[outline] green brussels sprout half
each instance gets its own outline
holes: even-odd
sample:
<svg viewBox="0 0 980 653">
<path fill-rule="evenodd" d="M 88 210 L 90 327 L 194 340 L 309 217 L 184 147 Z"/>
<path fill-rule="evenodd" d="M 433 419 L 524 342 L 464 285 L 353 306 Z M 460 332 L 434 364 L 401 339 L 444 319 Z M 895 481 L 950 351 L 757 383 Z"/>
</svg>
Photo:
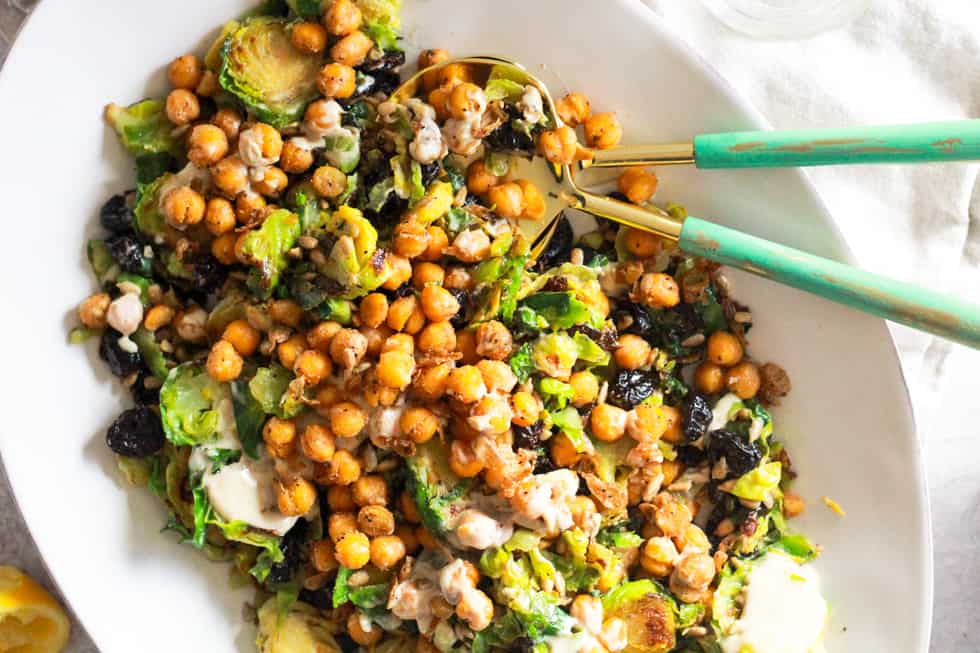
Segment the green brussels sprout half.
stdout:
<svg viewBox="0 0 980 653">
<path fill-rule="evenodd" d="M 652 580 L 646 579 L 624 583 L 604 596 L 602 600 L 605 618 L 618 617 L 627 623 L 628 643 L 623 653 L 665 653 L 673 649 L 676 643 L 674 611 L 670 600 L 664 597 L 663 589 Z"/>
<path fill-rule="evenodd" d="M 310 102 L 318 96 L 316 81 L 321 64 L 319 56 L 301 53 L 292 46 L 286 20 L 268 17 L 256 17 L 246 21 L 226 39 L 222 48 L 219 82 L 224 89 L 238 98 L 261 120 L 276 127 L 281 127 L 299 120 Z"/>
</svg>

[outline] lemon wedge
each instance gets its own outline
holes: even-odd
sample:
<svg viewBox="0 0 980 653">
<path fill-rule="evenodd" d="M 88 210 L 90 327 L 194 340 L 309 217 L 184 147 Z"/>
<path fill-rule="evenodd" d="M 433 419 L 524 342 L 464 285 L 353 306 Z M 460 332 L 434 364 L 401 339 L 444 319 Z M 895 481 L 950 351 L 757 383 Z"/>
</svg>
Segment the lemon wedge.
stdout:
<svg viewBox="0 0 980 653">
<path fill-rule="evenodd" d="M 21 653 L 58 653 L 63 650 L 69 638 L 70 624 L 65 612 L 55 599 L 32 579 L 16 568 L 0 565 L 0 653 L 14 652 Z"/>
</svg>

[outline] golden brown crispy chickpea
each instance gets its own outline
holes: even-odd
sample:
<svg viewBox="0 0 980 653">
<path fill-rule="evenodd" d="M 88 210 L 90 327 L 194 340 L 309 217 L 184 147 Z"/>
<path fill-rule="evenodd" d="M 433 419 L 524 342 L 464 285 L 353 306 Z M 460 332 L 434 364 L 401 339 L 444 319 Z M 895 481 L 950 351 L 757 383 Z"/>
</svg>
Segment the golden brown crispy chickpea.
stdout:
<svg viewBox="0 0 980 653">
<path fill-rule="evenodd" d="M 357 436 L 363 429 L 367 422 L 367 417 L 363 409 L 353 402 L 341 402 L 330 407 L 329 411 L 330 427 L 334 434 L 338 437 L 342 437 L 347 438 Z"/>
<path fill-rule="evenodd" d="M 576 450 L 574 445 L 568 437 L 563 433 L 559 433 L 551 438 L 549 442 L 549 453 L 554 464 L 560 467 L 570 467 L 578 462 L 583 456 Z"/>
<path fill-rule="evenodd" d="M 316 81 L 317 87 L 321 94 L 328 98 L 342 99 L 351 97 L 356 89 L 356 72 L 351 66 L 334 62 L 325 65 L 320 71 Z"/>
<path fill-rule="evenodd" d="M 477 159 L 470 164 L 467 169 L 466 183 L 468 191 L 476 195 L 482 195 L 501 182 L 501 177 L 495 175 L 488 170 L 483 159 Z"/>
<path fill-rule="evenodd" d="M 207 203 L 204 220 L 209 232 L 215 236 L 219 236 L 233 231 L 236 225 L 236 218 L 234 208 L 228 200 L 220 197 L 212 197 Z"/>
<path fill-rule="evenodd" d="M 509 394 L 517 384 L 517 379 L 508 363 L 501 361 L 489 359 L 485 359 L 478 362 L 476 366 L 480 371 L 485 384 L 489 392 L 497 392 Z"/>
<path fill-rule="evenodd" d="M 490 188 L 487 192 L 487 196 L 488 202 L 492 205 L 494 212 L 502 217 L 509 218 L 517 218 L 521 216 L 526 208 L 526 204 L 522 189 L 519 185 L 513 182 L 504 182 Z"/>
<path fill-rule="evenodd" d="M 328 535 L 333 542 L 337 542 L 341 539 L 348 533 L 357 530 L 357 521 L 356 512 L 352 511 L 346 512 L 336 512 L 330 515 L 328 519 L 327 528 Z"/>
<path fill-rule="evenodd" d="M 262 178 L 253 182 L 253 189 L 262 195 L 271 198 L 278 197 L 281 192 L 285 189 L 289 182 L 287 175 L 283 170 L 275 166 L 267 166 L 262 172 Z"/>
<path fill-rule="evenodd" d="M 350 569 L 359 569 L 365 566 L 370 560 L 370 543 L 368 537 L 359 531 L 354 530 L 346 533 L 336 542 L 335 549 L 335 556 L 340 564 Z"/>
<path fill-rule="evenodd" d="M 230 107 L 226 107 L 218 110 L 212 118 L 211 123 L 221 129 L 224 133 L 229 143 L 237 139 L 242 122 L 242 117 L 236 109 Z"/>
<path fill-rule="evenodd" d="M 580 146 L 574 130 L 566 125 L 556 129 L 542 132 L 539 136 L 537 145 L 539 153 L 553 163 L 564 165 L 570 164 L 577 160 L 589 158 L 590 154 Z"/>
<path fill-rule="evenodd" d="M 283 146 L 282 136 L 276 128 L 266 123 L 259 122 L 254 124 L 239 136 L 239 154 L 245 162 L 250 162 L 253 158 L 266 162 L 277 162 L 280 158 Z M 257 163 L 250 163 L 251 166 Z"/>
<path fill-rule="evenodd" d="M 412 281 L 416 289 L 422 290 L 428 285 L 433 284 L 438 286 L 442 285 L 445 278 L 445 272 L 441 265 L 430 262 L 419 262 L 414 265 Z"/>
<path fill-rule="evenodd" d="M 329 487 L 327 491 L 327 504 L 331 512 L 354 512 L 357 507 L 353 500 L 351 486 L 343 486 L 335 485 Z"/>
<path fill-rule="evenodd" d="M 295 174 L 300 174 L 305 172 L 314 164 L 314 157 L 312 151 L 295 138 L 291 138 L 284 143 L 279 163 L 283 170 L 288 173 Z"/>
<path fill-rule="evenodd" d="M 351 0 L 335 0 L 331 5 L 323 17 L 323 22 L 324 26 L 331 35 L 338 36 L 344 36 L 349 34 L 360 27 L 362 22 L 362 13 L 355 3 Z"/>
<path fill-rule="evenodd" d="M 339 564 L 335 558 L 333 542 L 327 539 L 313 541 L 310 546 L 310 561 L 315 569 L 319 572 L 324 573 L 336 570 Z"/>
<path fill-rule="evenodd" d="M 361 476 L 352 487 L 352 497 L 356 505 L 361 506 L 367 506 L 371 505 L 382 506 L 388 503 L 387 485 L 383 477 L 376 474 Z"/>
<path fill-rule="evenodd" d="M 596 438 L 605 442 L 613 442 L 618 440 L 625 434 L 627 415 L 625 410 L 609 404 L 598 404 L 593 410 L 590 417 L 590 424 L 592 433 Z"/>
<path fill-rule="evenodd" d="M 435 366 L 423 368 L 416 377 L 413 384 L 413 389 L 417 397 L 424 401 L 436 401 L 445 395 L 448 384 L 448 381 L 452 368 L 449 363 L 443 363 Z"/>
<path fill-rule="evenodd" d="M 502 323 L 496 320 L 490 320 L 479 325 L 475 333 L 475 352 L 479 356 L 496 360 L 504 360 L 509 357 L 513 349 L 513 337 L 508 328 Z"/>
<path fill-rule="evenodd" d="M 276 350 L 278 359 L 282 365 L 288 369 L 292 369 L 300 354 L 307 349 L 307 343 L 305 337 L 301 334 L 295 334 L 287 340 L 279 344 Z"/>
<path fill-rule="evenodd" d="M 370 505 L 360 508 L 357 518 L 358 528 L 371 537 L 390 535 L 394 532 L 395 525 L 394 516 L 388 509 L 380 505 Z"/>
<path fill-rule="evenodd" d="M 206 207 L 204 199 L 200 194 L 189 186 L 180 186 L 169 191 L 163 198 L 163 213 L 168 224 L 177 229 L 182 229 L 199 223 L 203 219 Z"/>
<path fill-rule="evenodd" d="M 322 417 L 329 418 L 329 408 L 335 404 L 344 400 L 343 392 L 340 387 L 333 385 L 324 385 L 317 389 L 315 396 L 318 403 L 315 409 Z"/>
<path fill-rule="evenodd" d="M 245 320 L 239 319 L 229 323 L 224 330 L 222 338 L 230 343 L 241 356 L 250 356 L 255 353 L 259 345 L 261 338 L 261 334 Z"/>
<path fill-rule="evenodd" d="M 531 181 L 520 179 L 515 182 L 521 189 L 524 198 L 525 206 L 524 210 L 519 217 L 523 219 L 539 220 L 545 216 L 547 208 L 544 197 L 539 189 Z"/>
<path fill-rule="evenodd" d="M 485 384 L 480 370 L 475 365 L 466 365 L 452 370 L 448 381 L 447 392 L 461 402 L 468 404 L 477 402 L 485 396 L 487 392 Z"/>
<path fill-rule="evenodd" d="M 572 387 L 574 394 L 572 400 L 573 405 L 577 407 L 583 407 L 595 401 L 599 391 L 599 382 L 597 377 L 592 373 L 586 370 L 575 373 L 571 375 L 568 382 Z"/>
<path fill-rule="evenodd" d="M 107 293 L 96 293 L 85 299 L 79 306 L 78 311 L 79 319 L 85 327 L 94 329 L 103 328 L 107 325 L 106 314 L 112 299 Z"/>
<path fill-rule="evenodd" d="M 329 359 L 322 353 L 314 349 L 308 349 L 299 355 L 294 365 L 294 372 L 299 376 L 303 378 L 308 385 L 315 386 L 332 374 L 332 365 Z"/>
<path fill-rule="evenodd" d="M 327 42 L 327 32 L 323 26 L 315 22 L 311 22 L 307 21 L 298 23 L 293 26 L 290 35 L 292 44 L 298 51 L 308 54 L 319 54 L 325 49 Z"/>
<path fill-rule="evenodd" d="M 398 333 L 392 335 L 385 340 L 381 348 L 380 353 L 392 351 L 398 351 L 413 354 L 415 350 L 415 342 L 411 335 L 403 333 Z"/>
<path fill-rule="evenodd" d="M 449 60 L 449 52 L 443 49 L 427 49 L 420 52 L 417 63 L 418 70 L 420 70 L 443 63 Z M 438 71 L 432 71 L 424 75 L 422 81 L 422 85 L 424 89 L 429 90 L 433 89 L 438 83 Z"/>
<path fill-rule="evenodd" d="M 669 588 L 678 598 L 685 602 L 695 602 L 701 599 L 714 578 L 715 570 L 713 558 L 705 553 L 695 553 L 679 557 L 669 581 Z"/>
<path fill-rule="evenodd" d="M 241 373 L 244 361 L 235 349 L 232 344 L 224 340 L 220 340 L 212 346 L 207 359 L 206 367 L 209 375 L 218 382 L 229 382 L 237 378 Z"/>
<path fill-rule="evenodd" d="M 288 480 L 280 480 L 276 481 L 277 501 L 279 511 L 286 516 L 300 516 L 306 514 L 312 507 L 316 501 L 316 490 L 312 483 L 301 477 L 295 477 Z"/>
<path fill-rule="evenodd" d="M 467 120 L 474 116 L 481 116 L 487 104 L 486 95 L 481 87 L 470 82 L 463 82 L 454 86 L 450 93 L 448 105 L 450 115 L 457 120 Z"/>
<path fill-rule="evenodd" d="M 436 113 L 436 120 L 441 123 L 450 118 L 450 114 L 448 106 L 451 89 L 439 87 L 431 90 L 428 95 L 427 99 L 428 103 L 432 106 Z M 440 72 L 428 73 L 428 75 L 434 75 L 438 76 Z"/>
<path fill-rule="evenodd" d="M 412 273 L 412 265 L 409 259 L 391 252 L 386 255 L 386 263 L 391 270 L 391 274 L 382 286 L 383 289 L 390 290 L 395 290 L 411 279 Z"/>
<path fill-rule="evenodd" d="M 335 443 L 334 436 L 326 426 L 319 424 L 310 424 L 304 429 L 300 439 L 301 450 L 306 457 L 315 462 L 325 463 L 329 461 L 335 452 Z"/>
<path fill-rule="evenodd" d="M 194 127 L 190 133 L 187 144 L 188 148 L 187 156 L 190 161 L 199 167 L 207 167 L 215 164 L 227 155 L 229 147 L 226 135 L 219 127 L 209 124 L 199 124 Z"/>
<path fill-rule="evenodd" d="M 675 406 L 664 405 L 660 407 L 661 415 L 666 423 L 666 427 L 662 436 L 664 440 L 673 444 L 677 444 L 683 442 L 682 425 L 682 421 L 680 412 Z"/>
<path fill-rule="evenodd" d="M 376 369 L 378 381 L 384 386 L 398 390 L 403 390 L 410 384 L 415 367 L 414 357 L 410 354 L 398 351 L 389 351 L 381 354 Z"/>
<path fill-rule="evenodd" d="M 392 568 L 401 561 L 405 557 L 407 552 L 405 544 L 399 536 L 395 535 L 382 535 L 371 541 L 371 560 L 372 564 L 382 570 L 387 570 Z"/>
<path fill-rule="evenodd" d="M 286 457 L 292 453 L 292 446 L 295 442 L 296 430 L 295 421 L 282 419 L 274 416 L 268 419 L 263 427 L 263 440 L 268 447 L 273 448 L 280 452 L 289 451 L 286 455 L 276 457 Z"/>
<path fill-rule="evenodd" d="M 512 418 L 512 422 L 516 425 L 524 427 L 529 427 L 537 422 L 542 408 L 540 402 L 531 392 L 520 391 L 513 394 L 511 398 Z"/>
<path fill-rule="evenodd" d="M 344 369 L 353 369 L 363 358 L 367 350 L 367 339 L 363 334 L 353 329 L 340 329 L 330 341 L 329 350 L 331 358 Z"/>
<path fill-rule="evenodd" d="M 268 314 L 271 319 L 278 323 L 294 328 L 298 327 L 303 317 L 303 309 L 295 300 L 289 299 L 273 300 L 268 306 Z"/>
<path fill-rule="evenodd" d="M 649 404 L 640 404 L 629 412 L 627 420 L 627 431 L 632 438 L 638 441 L 654 441 L 660 439 L 666 431 L 668 426 L 668 421 L 662 407 Z"/>
<path fill-rule="evenodd" d="M 186 125 L 197 119 L 200 115 L 200 104 L 196 95 L 191 91 L 184 89 L 175 89 L 166 97 L 166 115 L 169 121 L 178 126 Z"/>
<path fill-rule="evenodd" d="M 570 92 L 556 102 L 556 110 L 563 123 L 571 127 L 575 127 L 585 122 L 591 115 L 591 108 L 588 99 L 581 92 Z"/>
<path fill-rule="evenodd" d="M 462 594 L 462 598 L 455 608 L 456 615 L 462 620 L 466 622 L 470 629 L 477 632 L 487 628 L 493 619 L 494 611 L 493 603 L 485 593 L 477 589 Z"/>
<path fill-rule="evenodd" d="M 622 128 L 615 113 L 607 113 L 592 114 L 584 123 L 584 130 L 586 145 L 600 149 L 609 149 L 617 146 L 622 138 Z"/>
<path fill-rule="evenodd" d="M 311 184 L 316 192 L 323 197 L 332 198 L 339 196 L 346 189 L 347 181 L 346 175 L 338 169 L 332 166 L 325 165 L 318 168 L 314 173 L 311 180 Z"/>
<path fill-rule="evenodd" d="M 663 536 L 655 536 L 649 538 L 644 544 L 641 550 L 640 563 L 643 568 L 654 576 L 660 578 L 666 577 L 672 572 L 674 563 L 679 555 L 676 548 L 670 538 Z"/>
<path fill-rule="evenodd" d="M 355 30 L 335 43 L 330 50 L 330 56 L 335 62 L 352 67 L 355 67 L 363 63 L 369 53 L 374 46 L 374 42 L 369 37 L 359 30 Z"/>
<path fill-rule="evenodd" d="M 694 383 L 696 388 L 701 392 L 707 394 L 715 394 L 720 392 L 724 389 L 726 384 L 725 373 L 722 367 L 710 361 L 704 361 L 695 368 L 694 375 Z"/>
<path fill-rule="evenodd" d="M 448 236 L 443 228 L 435 225 L 432 225 L 426 228 L 426 250 L 417 259 L 429 262 L 438 261 L 444 254 L 449 245 Z"/>
<path fill-rule="evenodd" d="M 196 89 L 202 78 L 204 71 L 201 61 L 194 54 L 186 54 L 175 59 L 170 63 L 167 73 L 168 79 L 171 85 L 175 88 L 179 89 L 192 90 Z"/>
<path fill-rule="evenodd" d="M 395 227 L 393 244 L 394 252 L 399 255 L 410 259 L 418 256 L 425 252 L 428 245 L 427 238 L 427 234 L 425 226 L 419 222 L 411 220 L 401 222 Z"/>
<path fill-rule="evenodd" d="M 413 295 L 405 295 L 407 296 L 397 298 L 389 307 L 386 319 L 386 325 L 394 331 L 402 331 L 407 323 L 411 315 L 416 309 L 418 302 L 417 298 Z"/>
<path fill-rule="evenodd" d="M 743 346 L 737 337 L 728 331 L 716 331 L 708 337 L 706 348 L 706 356 L 707 360 L 723 367 L 730 367 L 740 362 L 744 354 Z"/>
<path fill-rule="evenodd" d="M 337 321 L 321 321 L 307 332 L 307 339 L 310 346 L 324 353 L 329 353 L 329 347 L 333 337 L 343 328 Z"/>
<path fill-rule="evenodd" d="M 476 350 L 476 340 L 475 333 L 470 330 L 464 330 L 457 333 L 457 345 L 455 350 L 461 354 L 459 362 L 467 365 L 476 363 L 479 359 Z"/>
<path fill-rule="evenodd" d="M 347 633 L 354 642 L 363 647 L 372 647 L 382 639 L 384 633 L 380 626 L 373 623 L 370 619 L 364 618 L 359 610 L 354 610 L 347 618 L 346 625 Z"/>
<path fill-rule="evenodd" d="M 148 310 L 144 319 L 143 326 L 149 331 L 153 332 L 169 324 L 173 319 L 175 315 L 174 309 L 164 304 L 160 304 L 152 307 Z"/>
<path fill-rule="evenodd" d="M 433 322 L 436 322 L 448 320 L 457 314 L 460 309 L 459 303 L 453 294 L 448 290 L 438 285 L 427 285 L 423 287 L 421 294 L 421 305 L 427 319 Z"/>
<path fill-rule="evenodd" d="M 216 95 L 222 90 L 217 75 L 213 72 L 209 70 L 205 70 L 202 75 L 201 80 L 195 89 L 195 93 L 201 97 L 211 98 Z"/>
<path fill-rule="evenodd" d="M 631 296 L 635 300 L 656 308 L 670 308 L 680 303 L 680 289 L 676 281 L 671 275 L 657 272 L 644 273 L 635 283 Z"/>
<path fill-rule="evenodd" d="M 237 258 L 235 252 L 235 244 L 239 235 L 233 232 L 229 232 L 214 239 L 211 244 L 211 253 L 218 261 L 224 265 L 231 265 L 237 262 Z"/>
<path fill-rule="evenodd" d="M 727 370 L 726 377 L 726 384 L 729 390 L 737 395 L 742 399 L 749 399 L 755 397 L 759 390 L 761 383 L 759 369 L 754 363 L 747 361 L 742 361 Z"/>
<path fill-rule="evenodd" d="M 614 358 L 618 366 L 625 369 L 637 369 L 647 364 L 651 353 L 651 348 L 649 344 L 643 337 L 632 334 L 625 334 L 619 337 L 619 346 L 614 353 Z"/>
<path fill-rule="evenodd" d="M 461 63 L 452 63 L 446 65 L 439 69 L 437 78 L 439 86 L 446 91 L 450 91 L 461 83 L 474 81 L 472 67 Z"/>
<path fill-rule="evenodd" d="M 387 317 L 388 309 L 388 301 L 386 296 L 381 293 L 371 293 L 363 298 L 360 304 L 358 313 L 361 324 L 372 328 L 376 328 L 382 325 Z"/>
<path fill-rule="evenodd" d="M 432 439 L 439 430 L 439 421 L 433 412 L 426 408 L 419 406 L 410 406 L 404 410 L 399 419 L 399 427 L 403 435 L 409 438 L 417 444 L 422 444 Z"/>
<path fill-rule="evenodd" d="M 326 485 L 340 485 L 345 486 L 350 485 L 356 481 L 361 475 L 361 463 L 348 451 L 339 448 L 329 462 L 325 464 L 320 476 Z"/>
<path fill-rule="evenodd" d="M 630 202 L 637 204 L 650 200 L 656 192 L 658 184 L 658 179 L 655 174 L 643 168 L 629 168 L 618 178 L 618 187 L 621 192 L 626 195 Z"/>
<path fill-rule="evenodd" d="M 448 321 L 432 322 L 424 327 L 417 337 L 419 351 L 426 353 L 442 353 L 447 354 L 453 352 L 456 346 L 456 331 L 452 324 Z"/>
<path fill-rule="evenodd" d="M 642 259 L 654 257 L 662 250 L 662 240 L 655 234 L 638 229 L 626 227 L 621 227 L 626 230 L 624 240 L 627 251 L 634 256 Z"/>
<path fill-rule="evenodd" d="M 259 194 L 251 191 L 239 194 L 235 201 L 235 211 L 237 220 L 242 224 L 251 225 L 260 223 L 263 219 L 267 205 L 266 200 Z"/>
<path fill-rule="evenodd" d="M 224 158 L 211 168 L 212 180 L 216 187 L 228 198 L 234 198 L 249 188 L 248 169 L 237 154 Z"/>
<path fill-rule="evenodd" d="M 484 469 L 484 463 L 473 451 L 471 446 L 468 442 L 458 439 L 454 439 L 451 444 L 449 455 L 449 464 L 452 471 L 458 476 L 462 478 L 472 478 L 478 475 Z"/>
<path fill-rule="evenodd" d="M 805 500 L 798 494 L 791 492 L 785 492 L 782 501 L 783 513 L 788 518 L 793 518 L 798 516 L 804 512 L 806 507 Z"/>
</svg>

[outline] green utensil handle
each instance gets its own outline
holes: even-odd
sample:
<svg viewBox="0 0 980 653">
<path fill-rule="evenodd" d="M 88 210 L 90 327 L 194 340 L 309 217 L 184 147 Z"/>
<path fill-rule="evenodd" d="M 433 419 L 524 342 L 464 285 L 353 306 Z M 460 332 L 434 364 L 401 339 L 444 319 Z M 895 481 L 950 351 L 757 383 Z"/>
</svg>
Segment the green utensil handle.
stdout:
<svg viewBox="0 0 980 653">
<path fill-rule="evenodd" d="M 980 119 L 901 125 L 781 131 L 751 131 L 699 135 L 694 140 L 695 164 L 700 168 L 725 168 L 811 166 L 842 164 L 938 162 L 980 159 Z"/>
<path fill-rule="evenodd" d="M 683 224 L 679 244 L 685 251 L 768 278 L 846 305 L 980 350 L 980 306 L 965 302 L 955 297 L 872 274 L 858 269 L 692 217 L 688 217 Z"/>
</svg>

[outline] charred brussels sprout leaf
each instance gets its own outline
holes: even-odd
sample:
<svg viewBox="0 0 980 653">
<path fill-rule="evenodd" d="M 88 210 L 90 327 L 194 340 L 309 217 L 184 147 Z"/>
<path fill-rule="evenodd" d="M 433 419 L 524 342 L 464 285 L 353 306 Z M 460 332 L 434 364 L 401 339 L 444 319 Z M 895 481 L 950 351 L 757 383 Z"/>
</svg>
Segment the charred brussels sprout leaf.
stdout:
<svg viewBox="0 0 980 653">
<path fill-rule="evenodd" d="M 663 589 L 652 580 L 645 579 L 624 583 L 602 597 L 605 618 L 618 617 L 627 623 L 627 645 L 623 653 L 665 653 L 675 647 L 676 627 L 672 601 L 665 597 Z"/>
<path fill-rule="evenodd" d="M 278 209 L 268 216 L 259 229 L 249 232 L 244 241 L 243 252 L 246 259 L 254 268 L 249 280 L 251 290 L 260 296 L 268 296 L 278 284 L 280 275 L 287 263 L 286 254 L 294 245 L 300 234 L 300 225 L 298 217 L 286 209 Z"/>
<path fill-rule="evenodd" d="M 525 382 L 535 372 L 535 366 L 533 358 L 533 347 L 531 343 L 525 343 L 509 358 L 509 363 L 512 370 L 520 383 Z"/>
<path fill-rule="evenodd" d="M 173 125 L 166 119 L 165 101 L 152 99 L 143 101 L 124 107 L 110 103 L 105 109 L 105 118 L 116 131 L 121 143 L 132 156 L 138 156 L 170 152 L 176 148 L 176 142 L 172 135 Z"/>
<path fill-rule="evenodd" d="M 136 198 L 135 192 L 129 191 L 112 196 L 101 208 L 99 215 L 100 224 L 108 231 L 117 234 L 123 234 L 133 231 L 133 208 Z"/>
<path fill-rule="evenodd" d="M 409 475 L 408 482 L 408 489 L 419 510 L 424 525 L 434 534 L 443 538 L 448 530 L 448 523 L 453 516 L 466 507 L 465 497 L 469 487 L 469 483 L 458 478 L 449 467 L 445 452 L 441 444 L 434 441 L 418 447 L 416 455 L 407 459 Z"/>
<path fill-rule="evenodd" d="M 307 105 L 317 97 L 316 79 L 321 63 L 318 56 L 301 53 L 292 46 L 286 21 L 268 17 L 256 17 L 248 20 L 227 38 L 222 48 L 219 82 L 224 89 L 238 98 L 262 120 L 276 127 L 281 127 L 300 119 Z"/>
<path fill-rule="evenodd" d="M 258 459 L 259 455 L 258 447 L 262 440 L 262 428 L 266 419 L 266 414 L 262 406 L 252 394 L 249 387 L 245 382 L 238 380 L 231 383 L 231 391 L 234 407 L 236 427 L 243 449 L 248 456 L 253 459 Z"/>
</svg>

